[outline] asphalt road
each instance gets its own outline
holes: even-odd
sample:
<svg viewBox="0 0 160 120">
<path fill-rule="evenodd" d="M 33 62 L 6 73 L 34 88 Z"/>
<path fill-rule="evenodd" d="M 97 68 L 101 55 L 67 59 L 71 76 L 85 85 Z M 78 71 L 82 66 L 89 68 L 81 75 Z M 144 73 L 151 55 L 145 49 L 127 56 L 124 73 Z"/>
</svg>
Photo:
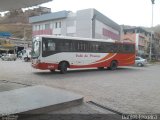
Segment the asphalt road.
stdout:
<svg viewBox="0 0 160 120">
<path fill-rule="evenodd" d="M 114 71 L 106 70 L 89 69 L 81 70 L 72 70 L 65 74 L 59 74 L 59 72 L 52 73 L 49 71 L 44 71 L 33 69 L 30 62 L 25 62 L 19 60 L 15 61 L 0 61 L 0 80 L 5 80 L 18 83 L 30 85 L 37 85 L 37 84 L 50 86 L 53 87 L 65 89 L 82 95 L 85 97 L 85 101 L 93 101 L 98 103 L 107 107 L 123 113 L 160 113 L 160 73 L 160 65 L 150 65 L 146 67 L 121 67 Z"/>
</svg>

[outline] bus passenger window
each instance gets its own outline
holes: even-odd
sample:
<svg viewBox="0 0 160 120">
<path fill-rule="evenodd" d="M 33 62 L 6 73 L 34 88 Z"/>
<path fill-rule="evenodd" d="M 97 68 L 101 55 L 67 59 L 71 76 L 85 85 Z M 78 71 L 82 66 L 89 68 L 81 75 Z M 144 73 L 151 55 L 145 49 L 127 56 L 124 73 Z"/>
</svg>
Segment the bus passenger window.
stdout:
<svg viewBox="0 0 160 120">
<path fill-rule="evenodd" d="M 55 51 L 55 47 L 56 47 L 54 42 L 49 42 L 48 45 L 49 51 Z"/>
<path fill-rule="evenodd" d="M 46 51 L 46 46 L 44 42 L 43 43 L 43 51 Z"/>
<path fill-rule="evenodd" d="M 118 51 L 118 45 L 116 44 L 112 45 L 114 46 L 114 52 L 117 53 Z"/>
<path fill-rule="evenodd" d="M 123 51 L 124 53 L 128 53 L 129 51 L 129 46 L 124 44 L 123 47 Z"/>
<path fill-rule="evenodd" d="M 55 51 L 56 47 L 55 42 L 51 41 L 44 41 L 43 44 L 43 51 Z"/>
</svg>

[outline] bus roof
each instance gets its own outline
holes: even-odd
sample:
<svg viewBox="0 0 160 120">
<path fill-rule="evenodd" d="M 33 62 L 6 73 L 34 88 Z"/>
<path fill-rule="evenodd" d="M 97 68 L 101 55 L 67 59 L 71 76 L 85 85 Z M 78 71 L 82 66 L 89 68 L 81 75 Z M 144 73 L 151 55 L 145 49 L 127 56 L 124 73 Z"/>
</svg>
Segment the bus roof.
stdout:
<svg viewBox="0 0 160 120">
<path fill-rule="evenodd" d="M 66 36 L 62 36 L 48 35 L 37 35 L 34 37 L 39 37 L 43 38 L 41 37 L 48 38 L 52 38 L 65 39 L 78 40 L 91 41 L 105 42 L 118 43 L 122 43 L 135 44 L 131 42 L 117 41 L 119 40 L 107 39 L 96 39 L 90 38 L 76 37 Z"/>
</svg>

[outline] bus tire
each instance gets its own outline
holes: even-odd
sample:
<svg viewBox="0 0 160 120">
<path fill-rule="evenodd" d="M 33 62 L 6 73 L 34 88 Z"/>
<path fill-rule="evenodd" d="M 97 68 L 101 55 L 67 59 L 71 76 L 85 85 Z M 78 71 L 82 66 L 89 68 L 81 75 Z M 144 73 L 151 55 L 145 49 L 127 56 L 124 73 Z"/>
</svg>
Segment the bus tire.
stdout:
<svg viewBox="0 0 160 120">
<path fill-rule="evenodd" d="M 103 70 L 105 68 L 103 67 L 98 67 L 98 70 Z"/>
<path fill-rule="evenodd" d="M 109 64 L 111 65 L 107 68 L 110 70 L 116 70 L 118 65 L 118 62 L 117 61 L 113 61 Z"/>
<path fill-rule="evenodd" d="M 50 72 L 55 72 L 55 69 L 50 69 Z"/>
<path fill-rule="evenodd" d="M 59 69 L 61 74 L 65 74 L 67 71 L 68 66 L 67 62 L 61 62 L 59 65 Z"/>
</svg>

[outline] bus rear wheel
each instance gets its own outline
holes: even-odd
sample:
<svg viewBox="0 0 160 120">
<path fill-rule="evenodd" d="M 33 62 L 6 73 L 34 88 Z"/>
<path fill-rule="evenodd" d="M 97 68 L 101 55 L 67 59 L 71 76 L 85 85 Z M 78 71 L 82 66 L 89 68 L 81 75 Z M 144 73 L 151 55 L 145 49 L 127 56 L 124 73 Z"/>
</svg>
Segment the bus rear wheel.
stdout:
<svg viewBox="0 0 160 120">
<path fill-rule="evenodd" d="M 105 68 L 103 67 L 98 67 L 98 70 L 103 70 Z"/>
<path fill-rule="evenodd" d="M 65 74 L 67 72 L 68 64 L 65 62 L 61 62 L 59 65 L 59 69 L 61 74 Z"/>
<path fill-rule="evenodd" d="M 116 61 L 112 61 L 109 67 L 107 68 L 110 70 L 116 70 L 118 65 L 118 62 Z"/>
<path fill-rule="evenodd" d="M 55 69 L 50 69 L 50 72 L 55 72 Z"/>
</svg>

